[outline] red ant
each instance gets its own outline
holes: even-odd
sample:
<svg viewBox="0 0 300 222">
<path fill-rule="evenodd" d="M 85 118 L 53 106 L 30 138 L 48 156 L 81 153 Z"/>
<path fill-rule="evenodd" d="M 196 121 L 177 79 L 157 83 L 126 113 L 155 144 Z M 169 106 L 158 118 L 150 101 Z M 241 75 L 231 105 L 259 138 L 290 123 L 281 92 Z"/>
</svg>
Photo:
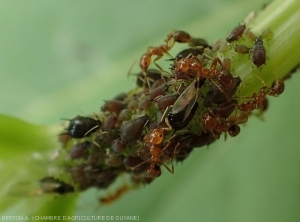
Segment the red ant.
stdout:
<svg viewBox="0 0 300 222">
<path fill-rule="evenodd" d="M 163 69 L 155 62 L 158 60 L 165 54 L 171 55 L 168 52 L 173 46 L 175 42 L 183 43 L 187 43 L 191 41 L 192 37 L 187 33 L 183 31 L 174 31 L 176 32 L 171 32 L 167 37 L 165 41 L 166 44 L 156 47 L 149 47 L 146 53 L 141 56 L 140 63 L 140 67 L 145 77 L 146 75 L 147 77 L 147 70 L 151 62 L 151 57 L 155 55 L 157 56 L 154 60 L 154 64 L 164 73 Z"/>
<path fill-rule="evenodd" d="M 243 114 L 237 117 L 232 118 L 228 120 L 224 120 L 219 118 L 212 109 L 208 109 L 210 110 L 202 115 L 201 124 L 206 134 L 206 130 L 210 131 L 215 138 L 218 138 L 221 133 L 224 132 L 229 132 L 230 137 L 231 136 L 236 136 L 239 132 L 239 127 L 236 125 L 238 124 L 247 122 L 248 118 L 248 114 Z"/>
<path fill-rule="evenodd" d="M 265 99 L 267 95 L 274 96 L 279 96 L 284 90 L 284 82 L 281 80 L 277 79 L 272 83 L 271 87 L 267 87 L 264 82 L 264 84 L 265 86 L 260 89 L 258 93 L 253 93 L 253 95 L 249 98 L 252 98 L 252 101 L 247 101 L 243 103 L 238 105 L 238 109 L 244 112 L 250 112 L 254 110 L 255 109 L 259 108 L 260 103 L 262 103 Z"/>
<path fill-rule="evenodd" d="M 161 173 L 161 171 L 159 165 L 162 164 L 172 175 L 174 172 L 174 168 L 172 164 L 172 169 L 169 168 L 166 164 L 162 162 L 161 157 L 166 156 L 163 152 L 168 148 L 171 143 L 169 141 L 162 149 L 160 146 L 163 141 L 166 129 L 162 128 L 158 128 L 150 131 L 144 138 L 144 148 L 149 149 L 149 152 L 145 154 L 141 154 L 141 150 L 138 151 L 138 155 L 141 156 L 145 156 L 150 155 L 150 158 L 144 161 L 133 167 L 131 167 L 131 170 L 135 170 L 136 168 L 141 166 L 147 163 L 151 163 L 150 164 L 147 169 L 147 176 L 153 178 L 159 177 Z M 174 150 L 176 150 L 179 145 L 180 144 L 177 144 Z"/>
<path fill-rule="evenodd" d="M 99 200 L 100 204 L 105 205 L 111 204 L 111 203 L 120 198 L 120 197 L 131 189 L 132 189 L 132 187 L 126 184 L 120 187 L 112 194 L 105 197 L 103 197 L 99 198 Z"/>
<path fill-rule="evenodd" d="M 194 76 L 198 77 L 202 77 L 211 79 L 214 77 L 216 77 L 220 83 L 222 85 L 227 88 L 231 88 L 232 87 L 234 83 L 232 74 L 230 72 L 231 64 L 231 60 L 229 59 L 224 59 L 223 62 L 218 57 L 214 58 L 209 69 L 203 66 L 201 61 L 198 57 L 191 54 L 187 57 L 181 59 L 175 63 L 174 69 L 175 73 L 183 73 L 185 74 L 184 78 L 194 77 Z M 221 70 L 218 70 L 217 67 L 218 63 L 221 67 Z M 176 74 L 175 77 L 177 79 Z"/>
<path fill-rule="evenodd" d="M 177 74 L 185 74 L 184 77 L 187 78 L 195 76 L 200 79 L 201 78 L 206 78 L 210 79 L 213 84 L 223 93 L 225 94 L 226 89 L 231 89 L 235 87 L 235 81 L 233 76 L 230 72 L 231 66 L 231 60 L 227 58 L 224 59 L 223 62 L 218 57 L 214 58 L 211 64 L 210 68 L 203 67 L 202 63 L 198 57 L 191 55 L 189 57 L 183 58 L 176 63 L 174 68 L 175 74 L 175 80 L 177 80 Z M 215 78 L 220 84 L 220 85 L 215 82 Z M 218 63 L 221 69 L 217 69 Z"/>
</svg>

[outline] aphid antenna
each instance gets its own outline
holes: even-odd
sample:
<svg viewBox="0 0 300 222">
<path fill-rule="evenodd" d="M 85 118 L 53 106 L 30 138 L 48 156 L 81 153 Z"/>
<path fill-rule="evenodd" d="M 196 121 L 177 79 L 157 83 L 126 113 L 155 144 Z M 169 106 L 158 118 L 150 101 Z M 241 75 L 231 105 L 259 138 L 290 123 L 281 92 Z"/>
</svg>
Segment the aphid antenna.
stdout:
<svg viewBox="0 0 300 222">
<path fill-rule="evenodd" d="M 97 125 L 93 127 L 84 134 L 84 138 L 85 137 L 94 130 L 100 127 L 100 125 Z"/>
</svg>

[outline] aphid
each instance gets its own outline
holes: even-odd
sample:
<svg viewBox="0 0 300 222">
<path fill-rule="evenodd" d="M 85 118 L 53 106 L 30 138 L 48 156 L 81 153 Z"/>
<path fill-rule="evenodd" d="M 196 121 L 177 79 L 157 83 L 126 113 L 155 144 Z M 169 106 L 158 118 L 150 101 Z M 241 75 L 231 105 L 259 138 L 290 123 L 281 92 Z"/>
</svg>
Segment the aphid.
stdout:
<svg viewBox="0 0 300 222">
<path fill-rule="evenodd" d="M 190 55 L 196 56 L 199 55 L 203 54 L 204 50 L 203 48 L 199 48 L 195 47 L 197 48 L 191 48 L 185 49 L 178 53 L 175 58 L 174 61 L 178 61 L 189 56 Z"/>
<path fill-rule="evenodd" d="M 124 156 L 115 154 L 113 154 L 109 155 L 109 156 L 105 158 L 104 162 L 107 166 L 112 167 L 119 167 L 123 164 L 123 160 Z"/>
<path fill-rule="evenodd" d="M 191 107 L 192 101 L 190 103 L 186 109 L 181 110 L 180 112 L 174 113 L 170 111 L 167 116 L 166 121 L 175 131 L 182 129 L 187 126 L 194 116 L 196 112 L 199 105 L 197 102 L 193 104 L 192 108 L 190 109 L 187 108 L 189 107 Z M 188 112 L 188 115 L 185 119 L 185 116 Z M 188 110 L 190 111 L 187 111 Z"/>
<path fill-rule="evenodd" d="M 151 163 L 150 164 L 147 168 L 146 173 L 147 171 L 147 177 L 155 178 L 160 176 L 161 172 L 159 165 L 162 164 L 169 172 L 173 174 L 174 173 L 173 164 L 172 166 L 172 170 L 164 163 L 163 163 L 161 159 L 164 155 L 164 150 L 165 150 L 169 147 L 170 143 L 167 143 L 162 149 L 160 146 L 162 142 L 163 142 L 165 129 L 161 128 L 157 128 L 150 131 L 144 138 L 144 148 L 149 150 L 149 152 L 150 158 L 140 163 L 134 167 L 130 168 L 133 170 L 137 167 L 138 167 L 147 163 Z M 139 156 L 141 155 L 139 150 Z"/>
<path fill-rule="evenodd" d="M 117 117 L 116 113 L 112 113 L 110 114 L 109 114 L 103 124 L 103 127 L 105 131 L 109 131 L 113 129 L 118 121 L 118 117 Z"/>
<path fill-rule="evenodd" d="M 124 151 L 126 147 L 125 143 L 120 139 L 119 138 L 115 140 L 112 142 L 112 143 L 111 147 L 114 153 L 120 153 Z"/>
<path fill-rule="evenodd" d="M 63 194 L 70 193 L 74 192 L 74 188 L 72 185 L 64 183 L 64 182 L 59 180 L 52 177 L 45 177 L 39 181 L 41 192 L 42 193 L 50 193 Z"/>
<path fill-rule="evenodd" d="M 198 89 L 195 85 L 196 84 L 196 80 L 194 80 L 185 90 L 178 98 L 174 104 L 171 110 L 168 114 L 167 116 L 167 120 L 169 124 L 173 129 L 177 130 L 182 128 L 186 126 L 193 117 L 197 109 L 198 105 L 197 101 L 198 97 L 199 90 Z"/>
<path fill-rule="evenodd" d="M 116 200 L 118 199 L 127 192 L 131 189 L 133 189 L 128 185 L 126 184 L 120 187 L 112 194 L 105 197 L 101 197 L 99 200 L 100 204 L 105 205 L 107 205 L 112 203 Z"/>
<path fill-rule="evenodd" d="M 99 137 L 97 137 L 94 141 L 95 144 L 99 144 L 103 143 L 104 146 L 109 146 L 114 140 L 118 138 L 118 135 L 113 131 L 107 131 L 109 132 L 104 132 L 99 135 Z"/>
<path fill-rule="evenodd" d="M 254 41 L 258 38 L 257 37 L 250 29 L 246 29 L 244 33 L 246 37 L 252 40 L 253 41 Z"/>
<path fill-rule="evenodd" d="M 128 103 L 127 108 L 128 109 L 132 111 L 134 111 L 138 108 L 138 104 L 139 104 L 137 100 L 133 99 Z"/>
<path fill-rule="evenodd" d="M 84 158 L 86 156 L 88 149 L 90 146 L 90 142 L 86 141 L 83 141 L 85 142 L 75 144 L 70 150 L 69 153 L 71 159 L 77 159 Z"/>
<path fill-rule="evenodd" d="M 103 168 L 99 166 L 84 165 L 80 167 L 83 168 L 83 172 L 85 176 L 85 180 L 78 183 L 79 185 L 83 185 L 86 187 L 92 187 L 94 186 L 98 188 L 106 188 L 114 182 L 118 175 L 112 168 L 104 169 Z"/>
<path fill-rule="evenodd" d="M 260 37 L 255 40 L 255 43 L 251 50 L 252 51 L 252 55 L 251 58 L 254 65 L 255 65 L 258 69 L 261 65 L 266 64 L 266 53 L 265 48 L 263 44 L 263 41 L 261 37 Z"/>
<path fill-rule="evenodd" d="M 148 96 L 148 100 L 153 100 L 159 96 L 164 95 L 167 89 L 168 89 L 168 85 L 167 84 L 163 84 L 155 88 L 150 90 Z"/>
<path fill-rule="evenodd" d="M 246 28 L 245 24 L 241 24 L 243 25 L 239 25 L 234 28 L 226 39 L 228 43 L 229 42 L 230 43 L 237 40 L 241 37 L 244 32 Z"/>
<path fill-rule="evenodd" d="M 101 109 L 102 111 L 106 111 L 118 113 L 119 112 L 123 109 L 126 108 L 126 104 L 124 102 L 117 100 L 106 100 L 108 101 L 103 101 L 105 102 Z"/>
<path fill-rule="evenodd" d="M 147 96 L 144 96 L 141 100 L 138 105 L 138 109 L 140 110 L 144 110 L 148 109 L 151 105 L 152 103 L 148 98 Z"/>
<path fill-rule="evenodd" d="M 87 117 L 78 116 L 72 119 L 71 118 L 69 125 L 67 129 L 67 134 L 73 138 L 82 138 L 88 136 L 95 131 L 101 126 L 101 124 L 100 120 L 96 120 L 92 118 L 88 117 Z"/>
<path fill-rule="evenodd" d="M 156 98 L 155 100 L 156 104 L 156 107 L 160 110 L 164 110 L 169 106 L 173 105 L 178 98 L 180 96 L 177 94 L 171 94 L 169 95 L 161 96 Z"/>
<path fill-rule="evenodd" d="M 127 143 L 132 142 L 140 137 L 142 133 L 142 131 L 145 125 L 148 121 L 149 120 L 149 116 L 147 115 L 143 115 L 145 116 L 138 117 L 134 119 L 132 119 L 126 122 L 124 122 L 120 128 L 120 137 L 122 141 L 127 142 Z"/>
<path fill-rule="evenodd" d="M 84 190 L 94 185 L 92 183 L 91 181 L 87 179 L 87 177 L 84 171 L 84 165 L 80 164 L 81 165 L 74 166 L 68 169 L 67 170 L 71 177 L 74 184 L 79 187 L 77 188 L 80 190 Z"/>
<path fill-rule="evenodd" d="M 130 110 L 128 109 L 122 109 L 119 114 L 118 116 L 118 120 L 121 122 L 130 118 Z"/>
<path fill-rule="evenodd" d="M 126 97 L 127 98 L 128 95 L 125 93 L 120 93 L 116 95 L 113 100 L 123 101 Z"/>
<path fill-rule="evenodd" d="M 199 38 L 192 38 L 192 39 L 189 43 L 189 45 L 195 48 L 200 48 L 198 49 L 202 48 L 202 50 L 205 48 L 213 49 L 212 48 L 205 39 Z"/>
<path fill-rule="evenodd" d="M 252 49 L 246 46 L 241 44 L 238 44 L 234 46 L 236 47 L 234 48 L 235 52 L 242 54 L 249 54 L 250 50 Z"/>
</svg>

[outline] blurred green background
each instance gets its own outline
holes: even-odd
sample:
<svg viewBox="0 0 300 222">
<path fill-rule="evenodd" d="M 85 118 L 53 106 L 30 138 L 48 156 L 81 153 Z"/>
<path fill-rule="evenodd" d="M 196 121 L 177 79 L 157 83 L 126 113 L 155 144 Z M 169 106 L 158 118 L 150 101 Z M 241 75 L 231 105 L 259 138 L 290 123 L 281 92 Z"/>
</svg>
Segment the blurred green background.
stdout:
<svg viewBox="0 0 300 222">
<path fill-rule="evenodd" d="M 171 29 L 184 30 L 194 36 L 206 38 L 209 42 L 226 37 L 230 30 L 243 20 L 250 11 L 259 9 L 264 2 L 259 0 L 163 1 L 98 1 L 94 0 L 84 1 L 39 1 L 0 1 L 0 16 L 0 90 L 0 113 L 11 115 L 33 123 L 49 125 L 62 123 L 61 118 L 71 118 L 78 114 L 87 115 L 98 111 L 104 99 L 109 99 L 119 92 L 126 92 L 134 87 L 134 78 L 127 79 L 126 75 L 133 62 L 138 60 L 149 46 L 160 45 Z M 174 176 L 163 170 L 163 175 L 152 184 L 129 193 L 111 206 L 105 207 L 97 205 L 97 197 L 107 192 L 91 190 L 82 195 L 79 199 L 76 215 L 92 215 L 115 216 L 138 215 L 141 221 L 300 221 L 300 176 L 299 171 L 300 161 L 299 110 L 299 73 L 286 82 L 286 91 L 277 99 L 270 99 L 270 108 L 265 114 L 265 122 L 253 117 L 242 129 L 241 133 L 237 138 L 221 139 L 207 149 L 195 149 L 190 157 L 181 164 L 176 164 Z M 138 71 L 137 64 L 133 71 Z"/>
</svg>

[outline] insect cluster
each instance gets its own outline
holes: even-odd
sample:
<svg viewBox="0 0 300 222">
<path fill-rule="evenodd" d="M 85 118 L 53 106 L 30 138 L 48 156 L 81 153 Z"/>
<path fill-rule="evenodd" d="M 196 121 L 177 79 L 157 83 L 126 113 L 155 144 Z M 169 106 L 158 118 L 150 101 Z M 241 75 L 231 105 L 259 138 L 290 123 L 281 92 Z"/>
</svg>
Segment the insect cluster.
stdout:
<svg viewBox="0 0 300 222">
<path fill-rule="evenodd" d="M 234 60 L 248 54 L 249 65 L 255 73 L 259 72 L 267 62 L 267 51 L 264 45 L 264 39 L 271 35 L 271 31 L 267 30 L 257 37 L 247 28 L 245 24 L 241 24 L 232 30 L 228 37 L 211 45 L 205 39 L 195 38 L 183 31 L 172 31 L 166 38 L 162 45 L 155 47 L 150 47 L 140 58 L 140 73 L 136 73 L 136 88 L 126 93 L 119 94 L 110 100 L 106 100 L 99 113 L 89 116 L 77 116 L 69 121 L 65 131 L 60 136 L 64 141 L 64 150 L 67 154 L 63 166 L 70 177 L 68 191 L 70 191 L 69 185 L 74 186 L 76 190 L 82 191 L 92 187 L 103 189 L 108 187 L 122 174 L 128 174 L 131 179 L 131 185 L 122 186 L 113 196 L 100 198 L 101 203 L 106 204 L 111 202 L 127 191 L 141 184 L 149 184 L 161 175 L 162 168 L 173 174 L 174 170 L 173 162 L 180 162 L 186 159 L 194 148 L 204 147 L 212 143 L 224 134 L 234 137 L 240 133 L 240 124 L 246 123 L 250 115 L 255 114 L 260 115 L 267 107 L 267 96 L 278 96 L 284 91 L 284 82 L 277 78 L 269 87 L 258 74 L 257 77 L 261 83 L 261 88 L 255 94 L 243 96 L 239 95 L 239 90 L 244 87 L 242 79 L 236 74 L 231 65 Z M 169 53 L 176 43 L 186 44 L 187 48 L 181 51 L 174 57 Z M 157 62 L 163 58 L 168 58 L 170 63 L 170 69 L 163 69 Z M 152 62 L 155 69 L 149 68 Z M 241 43 L 246 42 L 248 46 Z"/>
</svg>

